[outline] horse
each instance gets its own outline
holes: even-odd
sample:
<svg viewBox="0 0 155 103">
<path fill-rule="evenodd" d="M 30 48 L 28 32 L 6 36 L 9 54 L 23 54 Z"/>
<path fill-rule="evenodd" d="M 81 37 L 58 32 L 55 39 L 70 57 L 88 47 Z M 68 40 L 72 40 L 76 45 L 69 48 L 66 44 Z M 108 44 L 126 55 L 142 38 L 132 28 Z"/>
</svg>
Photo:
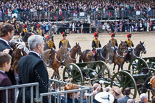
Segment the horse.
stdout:
<svg viewBox="0 0 155 103">
<path fill-rule="evenodd" d="M 118 65 L 118 72 L 121 67 L 121 70 L 123 70 L 123 66 L 126 59 L 127 51 L 128 50 L 127 43 L 125 41 L 121 41 L 121 43 L 120 43 L 118 48 L 115 52 L 113 61 L 114 65 L 113 70 L 114 72 L 116 64 Z"/>
<path fill-rule="evenodd" d="M 129 60 L 132 60 L 138 57 L 140 57 L 140 54 L 144 54 L 142 53 L 146 54 L 146 49 L 143 41 L 142 43 L 140 40 L 140 42 L 136 47 L 136 48 L 132 50 L 130 54 L 129 54 L 131 59 Z"/>
<path fill-rule="evenodd" d="M 107 42 L 107 46 L 106 44 L 102 49 L 97 49 L 96 58 L 97 62 L 99 60 L 106 61 L 104 62 L 108 63 L 112 64 L 114 55 L 114 50 L 112 45 L 110 41 L 108 44 Z"/>
<path fill-rule="evenodd" d="M 70 63 L 76 63 L 76 54 L 79 55 L 77 54 L 81 55 L 81 48 L 79 44 L 77 42 L 76 44 L 69 52 L 68 49 L 69 48 L 61 47 L 56 53 L 54 49 L 49 49 L 44 52 L 43 52 L 42 56 L 43 58 L 43 62 L 44 60 L 45 64 L 47 63 L 48 59 L 50 59 L 49 61 L 50 63 L 49 62 L 49 67 L 51 67 L 54 71 L 54 72 L 51 78 L 57 77 L 56 78 L 60 79 L 59 70 L 57 69 L 61 66 L 65 66 Z"/>
<path fill-rule="evenodd" d="M 83 51 L 79 58 L 79 62 L 88 62 L 93 60 L 94 55 L 92 51 L 92 50 L 87 49 Z"/>
</svg>

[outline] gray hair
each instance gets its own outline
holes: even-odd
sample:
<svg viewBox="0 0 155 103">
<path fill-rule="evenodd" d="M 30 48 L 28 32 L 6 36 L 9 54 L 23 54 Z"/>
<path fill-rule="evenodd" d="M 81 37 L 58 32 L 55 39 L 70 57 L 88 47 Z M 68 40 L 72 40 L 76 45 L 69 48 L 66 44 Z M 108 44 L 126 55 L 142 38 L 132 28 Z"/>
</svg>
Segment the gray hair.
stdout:
<svg viewBox="0 0 155 103">
<path fill-rule="evenodd" d="M 43 41 L 43 37 L 39 35 L 33 35 L 29 37 L 28 40 L 28 45 L 30 50 L 34 50 L 35 49 L 37 45 L 41 45 Z"/>
<path fill-rule="evenodd" d="M 140 96 L 140 100 L 143 101 L 143 99 L 147 98 L 147 94 L 146 93 L 142 93 Z"/>
</svg>

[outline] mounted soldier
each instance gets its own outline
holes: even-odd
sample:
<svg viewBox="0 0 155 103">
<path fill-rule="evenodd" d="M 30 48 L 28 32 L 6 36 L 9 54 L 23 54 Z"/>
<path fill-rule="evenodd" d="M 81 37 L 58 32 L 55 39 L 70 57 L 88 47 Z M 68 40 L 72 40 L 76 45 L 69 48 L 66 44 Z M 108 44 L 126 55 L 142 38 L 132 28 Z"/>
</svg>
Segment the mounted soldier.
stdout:
<svg viewBox="0 0 155 103">
<path fill-rule="evenodd" d="M 23 33 L 21 35 L 22 37 L 27 34 L 28 31 L 25 23 L 23 26 Z"/>
<path fill-rule="evenodd" d="M 63 47 L 62 46 L 66 48 L 71 48 L 69 41 L 66 39 L 67 35 L 64 31 L 62 34 L 63 38 L 64 39 L 60 40 L 59 44 L 59 48 Z"/>
<path fill-rule="evenodd" d="M 128 53 L 126 58 L 126 62 L 129 62 L 131 60 L 130 55 L 131 51 L 134 49 L 134 45 L 131 39 L 131 34 L 127 34 L 127 38 L 128 38 L 126 41 L 128 48 Z"/>
<path fill-rule="evenodd" d="M 109 43 L 111 43 L 114 48 L 115 51 L 118 47 L 118 44 L 116 39 L 115 38 L 115 34 L 113 33 L 111 33 L 111 40 L 110 38 Z"/>
<path fill-rule="evenodd" d="M 46 38 L 46 43 L 48 47 L 48 48 L 52 49 L 56 49 L 56 47 L 54 43 L 54 36 L 52 35 L 47 35 Z"/>
<path fill-rule="evenodd" d="M 99 40 L 98 39 L 98 33 L 96 31 L 94 34 L 95 39 L 94 37 L 94 40 L 92 42 L 92 50 L 95 56 L 95 61 L 96 59 L 96 51 L 97 53 L 96 49 L 98 48 L 101 48 L 101 44 Z"/>
</svg>

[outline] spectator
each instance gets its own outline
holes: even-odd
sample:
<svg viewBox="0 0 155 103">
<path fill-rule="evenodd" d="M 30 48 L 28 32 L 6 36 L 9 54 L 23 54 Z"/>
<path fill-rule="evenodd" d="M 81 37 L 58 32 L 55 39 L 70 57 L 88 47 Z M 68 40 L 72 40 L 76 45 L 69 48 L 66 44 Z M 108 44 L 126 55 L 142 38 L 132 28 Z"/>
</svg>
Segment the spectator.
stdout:
<svg viewBox="0 0 155 103">
<path fill-rule="evenodd" d="M 140 102 L 138 103 L 148 103 L 148 98 L 146 94 L 144 93 L 143 92 L 140 96 Z"/>
<path fill-rule="evenodd" d="M 75 84 L 69 84 L 65 85 L 65 88 L 63 89 L 68 90 L 79 89 L 79 87 Z M 73 95 L 73 93 L 68 93 L 67 96 L 67 103 L 73 103 L 72 97 Z M 77 92 L 75 92 L 75 98 L 74 96 L 75 100 L 75 103 L 78 103 L 78 96 L 79 96 Z M 65 101 L 62 102 L 65 103 Z"/>
<path fill-rule="evenodd" d="M 19 61 L 18 65 L 19 73 L 19 79 L 21 84 L 37 82 L 39 82 L 39 93 L 47 93 L 48 91 L 48 81 L 49 81 L 48 77 L 48 73 L 46 68 L 41 58 L 41 54 L 43 51 L 44 45 L 44 41 L 42 36 L 38 35 L 33 35 L 28 38 L 28 43 L 30 50 L 31 50 L 27 56 L 22 57 Z M 26 92 L 25 96 L 26 98 L 26 103 L 30 103 L 30 95 L 31 97 L 30 92 L 31 94 L 30 89 L 27 89 Z M 22 92 L 21 90 L 19 97 L 19 101 L 21 102 L 22 98 Z M 48 101 L 47 98 L 44 98 L 43 101 L 45 103 L 49 102 Z"/>
<path fill-rule="evenodd" d="M 124 91 L 124 95 L 126 96 L 123 97 L 118 99 L 117 102 L 118 103 L 127 103 L 127 100 L 131 98 L 129 97 L 130 93 L 130 88 L 126 88 Z"/>
<path fill-rule="evenodd" d="M 121 94 L 121 89 L 118 87 L 114 87 L 111 89 L 112 95 L 113 95 L 115 100 L 114 103 L 118 103 L 117 102 L 118 99 L 123 97 L 122 92 Z"/>
<path fill-rule="evenodd" d="M 0 32 L 1 32 L 0 35 L 0 52 L 3 52 L 1 51 L 9 53 L 11 56 L 13 52 L 11 46 L 10 48 L 9 42 L 12 38 L 14 34 L 14 27 L 10 24 L 6 24 L 2 25 Z M 7 74 L 13 85 L 17 84 L 16 83 L 15 77 L 13 71 L 11 69 L 5 74 Z"/>
<path fill-rule="evenodd" d="M 9 86 L 13 85 L 12 84 L 10 80 L 6 74 L 4 73 L 7 72 L 8 72 L 10 68 L 11 64 L 11 56 L 9 54 L 2 52 L 0 52 L 0 87 Z M 10 89 L 12 90 L 8 90 L 8 103 L 14 103 L 14 90 Z M 0 102 L 2 103 L 6 103 L 6 91 L 0 91 Z"/>
</svg>

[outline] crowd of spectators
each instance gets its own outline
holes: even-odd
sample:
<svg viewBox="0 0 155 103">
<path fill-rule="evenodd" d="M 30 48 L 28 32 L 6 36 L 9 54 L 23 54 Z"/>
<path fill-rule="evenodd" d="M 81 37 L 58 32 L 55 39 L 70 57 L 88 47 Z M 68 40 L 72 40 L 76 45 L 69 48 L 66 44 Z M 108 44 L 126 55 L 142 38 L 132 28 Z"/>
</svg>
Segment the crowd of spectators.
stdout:
<svg viewBox="0 0 155 103">
<path fill-rule="evenodd" d="M 49 15 L 49 17 L 54 19 L 55 20 L 62 19 L 60 20 L 70 17 L 76 17 L 80 15 L 80 12 L 84 12 L 90 16 L 90 18 L 99 17 L 112 17 L 110 16 L 120 17 L 125 16 L 125 15 L 129 17 L 130 16 L 134 17 L 140 13 L 141 14 L 145 17 L 143 18 L 151 18 L 154 14 L 153 10 L 155 10 L 155 8 L 154 1 L 138 0 L 140 1 L 132 0 L 134 1 L 127 0 L 121 1 L 123 0 L 114 0 L 116 1 L 110 0 L 97 0 L 93 1 L 89 0 L 82 0 L 82 2 L 78 1 L 74 1 L 65 0 L 60 2 L 60 0 L 8 0 L 6 3 L 5 0 L 1 0 L 0 3 L 0 20 L 4 20 L 6 17 L 11 20 L 12 14 L 16 13 L 21 15 L 22 20 L 29 19 L 31 18 L 33 20 L 37 19 L 40 15 L 41 18 L 47 18 Z"/>
</svg>

